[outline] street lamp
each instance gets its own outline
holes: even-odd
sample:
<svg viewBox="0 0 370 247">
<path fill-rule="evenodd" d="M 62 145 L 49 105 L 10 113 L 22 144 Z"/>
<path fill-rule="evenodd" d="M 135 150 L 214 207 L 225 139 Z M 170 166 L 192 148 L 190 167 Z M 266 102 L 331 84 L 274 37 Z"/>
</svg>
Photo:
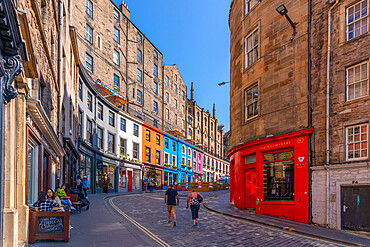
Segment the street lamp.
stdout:
<svg viewBox="0 0 370 247">
<path fill-rule="evenodd" d="M 219 85 L 217 86 L 221 86 L 224 85 L 228 83 L 230 83 L 230 81 L 225 81 L 217 84 Z"/>
<path fill-rule="evenodd" d="M 293 32 L 293 36 L 297 35 L 296 34 L 296 25 L 298 24 L 297 22 L 293 22 L 288 15 L 287 16 L 288 11 L 284 4 L 282 4 L 276 8 L 276 11 L 281 15 L 286 17 L 291 26 L 292 26 L 294 30 Z"/>
</svg>

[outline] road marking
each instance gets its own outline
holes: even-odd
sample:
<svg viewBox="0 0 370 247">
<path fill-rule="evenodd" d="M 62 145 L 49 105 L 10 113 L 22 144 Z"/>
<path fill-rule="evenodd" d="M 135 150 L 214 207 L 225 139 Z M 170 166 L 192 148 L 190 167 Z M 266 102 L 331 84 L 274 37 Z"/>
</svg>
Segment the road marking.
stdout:
<svg viewBox="0 0 370 247">
<path fill-rule="evenodd" d="M 290 228 L 288 227 L 283 227 L 284 230 L 288 230 Z"/>
<path fill-rule="evenodd" d="M 113 199 L 115 198 L 110 198 L 109 201 L 110 205 L 120 214 L 124 217 L 134 225 L 141 230 L 147 235 L 155 241 L 160 245 L 164 247 L 171 247 L 170 245 L 165 242 L 157 236 L 151 232 L 143 226 L 134 220 L 118 208 L 113 202 Z"/>
</svg>

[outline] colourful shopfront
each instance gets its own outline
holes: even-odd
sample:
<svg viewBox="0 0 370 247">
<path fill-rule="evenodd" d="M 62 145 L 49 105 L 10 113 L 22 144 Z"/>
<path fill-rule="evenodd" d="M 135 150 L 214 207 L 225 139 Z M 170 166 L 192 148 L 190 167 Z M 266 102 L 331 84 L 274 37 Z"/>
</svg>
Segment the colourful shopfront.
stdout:
<svg viewBox="0 0 370 247">
<path fill-rule="evenodd" d="M 309 140 L 308 136 L 312 133 L 313 129 L 308 129 L 272 137 L 262 139 L 237 146 L 229 151 L 231 180 L 230 199 L 238 209 L 253 208 L 257 214 L 263 214 L 304 223 L 308 223 L 309 219 L 309 157 L 308 152 Z"/>
</svg>

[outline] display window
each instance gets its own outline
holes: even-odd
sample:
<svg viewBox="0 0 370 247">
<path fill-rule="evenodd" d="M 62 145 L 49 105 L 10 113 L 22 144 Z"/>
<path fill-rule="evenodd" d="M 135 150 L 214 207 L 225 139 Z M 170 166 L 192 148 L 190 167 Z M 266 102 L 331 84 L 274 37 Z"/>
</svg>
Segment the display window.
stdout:
<svg viewBox="0 0 370 247">
<path fill-rule="evenodd" d="M 263 197 L 264 201 L 294 201 L 294 150 L 282 150 L 263 154 Z"/>
</svg>

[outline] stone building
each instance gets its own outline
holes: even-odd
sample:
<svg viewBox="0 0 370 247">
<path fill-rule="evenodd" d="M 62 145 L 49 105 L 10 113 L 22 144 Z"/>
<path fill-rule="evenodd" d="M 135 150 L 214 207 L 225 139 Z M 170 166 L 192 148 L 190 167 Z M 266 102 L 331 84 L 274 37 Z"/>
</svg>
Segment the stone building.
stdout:
<svg viewBox="0 0 370 247">
<path fill-rule="evenodd" d="M 164 82 L 163 91 L 163 105 L 164 113 L 163 111 L 164 126 L 164 130 L 169 131 L 177 131 L 180 136 L 185 136 L 185 117 L 187 97 L 186 93 L 187 89 L 185 84 L 178 69 L 176 64 L 172 65 L 164 65 L 164 74 L 163 78 Z"/>
<path fill-rule="evenodd" d="M 238 208 L 254 207 L 257 213 L 272 215 L 306 223 L 311 222 L 332 228 L 369 231 L 369 206 L 365 198 L 369 191 L 369 109 L 369 59 L 368 0 L 358 1 L 323 1 L 319 0 L 305 1 L 285 1 L 283 6 L 277 1 L 233 0 L 230 9 L 229 22 L 231 33 L 231 89 L 230 93 L 231 103 L 230 157 L 231 191 L 230 198 Z M 356 214 L 356 202 L 361 212 Z M 292 22 L 287 21 L 288 16 Z"/>
<path fill-rule="evenodd" d="M 122 107 L 125 111 L 142 119 L 146 122 L 153 125 L 162 126 L 163 98 L 162 92 L 163 82 L 163 55 L 130 20 L 130 12 L 126 4 L 123 1 L 119 8 L 111 0 L 88 0 L 86 1 L 71 1 L 72 6 L 72 24 L 76 29 L 79 51 L 80 62 L 87 70 L 94 81 L 98 81 L 122 95 L 129 104 L 128 106 Z"/>
</svg>

